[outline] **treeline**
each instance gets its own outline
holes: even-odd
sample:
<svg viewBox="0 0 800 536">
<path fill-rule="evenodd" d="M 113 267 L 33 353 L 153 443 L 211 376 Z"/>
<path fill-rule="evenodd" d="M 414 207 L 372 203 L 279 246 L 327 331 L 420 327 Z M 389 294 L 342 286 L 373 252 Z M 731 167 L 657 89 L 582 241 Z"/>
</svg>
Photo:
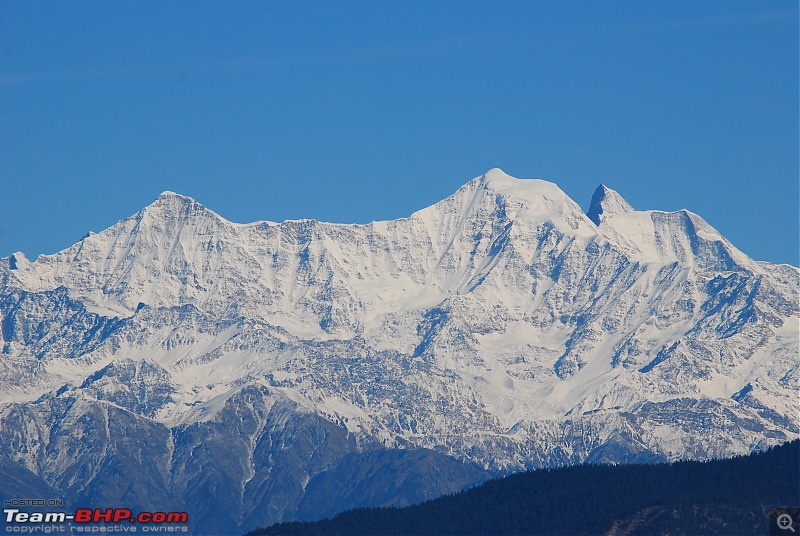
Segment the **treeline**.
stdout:
<svg viewBox="0 0 800 536">
<path fill-rule="evenodd" d="M 505 535 L 528 534 L 555 535 L 600 534 L 769 534 L 769 511 L 780 506 L 800 506 L 800 441 L 796 440 L 764 452 L 736 458 L 701 462 L 690 461 L 652 465 L 588 465 L 538 470 L 489 481 L 473 489 L 405 508 L 368 508 L 349 511 L 324 521 L 282 523 L 254 531 L 249 535 Z"/>
</svg>

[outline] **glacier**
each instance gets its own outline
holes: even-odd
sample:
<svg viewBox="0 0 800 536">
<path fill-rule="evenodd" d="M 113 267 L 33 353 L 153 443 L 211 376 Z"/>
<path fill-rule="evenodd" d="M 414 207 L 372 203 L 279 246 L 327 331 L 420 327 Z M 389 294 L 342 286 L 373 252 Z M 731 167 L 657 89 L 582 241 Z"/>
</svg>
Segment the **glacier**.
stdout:
<svg viewBox="0 0 800 536">
<path fill-rule="evenodd" d="M 72 503 L 188 509 L 199 533 L 233 533 L 278 521 L 318 518 L 352 506 L 411 503 L 461 489 L 495 475 L 533 468 L 589 462 L 622 463 L 725 457 L 757 450 L 800 437 L 799 269 L 749 259 L 699 216 L 688 211 L 636 211 L 619 193 L 600 185 L 586 212 L 552 182 L 515 178 L 495 168 L 465 184 L 450 197 L 402 219 L 355 225 L 302 220 L 231 223 L 191 198 L 167 191 L 140 212 L 55 254 L 30 261 L 20 252 L 0 260 L 0 473 L 43 494 L 66 496 Z"/>
</svg>

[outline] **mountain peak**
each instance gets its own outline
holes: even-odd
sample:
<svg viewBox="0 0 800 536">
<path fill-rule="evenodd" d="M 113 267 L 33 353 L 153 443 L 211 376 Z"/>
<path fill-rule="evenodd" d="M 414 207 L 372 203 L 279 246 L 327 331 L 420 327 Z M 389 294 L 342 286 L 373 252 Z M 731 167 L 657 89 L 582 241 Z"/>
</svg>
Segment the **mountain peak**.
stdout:
<svg viewBox="0 0 800 536">
<path fill-rule="evenodd" d="M 170 191 L 164 191 L 149 205 L 144 208 L 140 213 L 152 218 L 160 219 L 166 216 L 167 218 L 177 217 L 182 218 L 189 215 L 196 216 L 201 214 L 206 215 L 211 215 L 216 219 L 220 218 L 218 215 L 191 197 Z"/>
<path fill-rule="evenodd" d="M 192 202 L 197 202 L 192 198 L 172 191 L 166 190 L 161 193 L 155 200 L 154 204 L 168 202 L 168 203 L 177 202 L 181 203 Z"/>
<path fill-rule="evenodd" d="M 561 200 L 567 197 L 565 193 L 554 183 L 540 179 L 523 179 L 514 177 L 509 175 L 499 168 L 492 168 L 483 175 L 475 179 L 480 185 L 489 190 L 519 198 L 525 199 L 529 201 L 538 199 L 542 197 Z"/>
<path fill-rule="evenodd" d="M 620 194 L 601 183 L 593 194 L 587 216 L 598 226 L 604 218 L 617 214 L 631 212 L 635 210 Z"/>
<path fill-rule="evenodd" d="M 519 185 L 522 181 L 509 175 L 499 168 L 492 168 L 482 175 L 474 179 L 474 183 L 487 190 L 495 191 L 512 189 Z"/>
<path fill-rule="evenodd" d="M 598 188 L 590 211 L 599 227 L 556 184 L 538 179 L 516 179 L 495 168 L 469 181 L 445 199 L 406 218 L 363 225 L 327 224 L 304 219 L 267 225 L 230 223 L 189 197 L 166 191 L 148 207 L 60 252 L 29 263 L 18 253 L 0 261 L 0 471 L 14 482 L 35 477 L 74 503 L 91 496 L 99 503 L 117 501 L 116 484 L 125 478 L 132 509 L 154 510 L 173 503 L 192 512 L 193 533 L 239 533 L 293 516 L 326 516 L 345 502 L 324 500 L 326 490 L 383 504 L 424 499 L 421 495 L 386 494 L 401 475 L 439 494 L 456 490 L 454 459 L 500 474 L 537 467 L 600 461 L 617 463 L 729 456 L 800 437 L 797 419 L 798 270 L 750 262 L 699 217 L 687 212 L 637 211 L 605 185 Z M 207 474 L 222 484 L 214 495 L 194 476 Z M 447 459 L 447 465 L 429 465 L 430 452 Z M 432 487 L 425 475 L 444 476 L 442 487 Z M 109 467 L 109 471 L 81 471 L 84 466 Z M 386 448 L 407 448 L 401 459 Z M 76 446 L 66 455 L 60 445 Z"/>
<path fill-rule="evenodd" d="M 483 178 L 486 182 L 490 182 L 494 180 L 501 179 L 512 178 L 500 168 L 492 168 L 486 172 L 483 176 Z"/>
</svg>

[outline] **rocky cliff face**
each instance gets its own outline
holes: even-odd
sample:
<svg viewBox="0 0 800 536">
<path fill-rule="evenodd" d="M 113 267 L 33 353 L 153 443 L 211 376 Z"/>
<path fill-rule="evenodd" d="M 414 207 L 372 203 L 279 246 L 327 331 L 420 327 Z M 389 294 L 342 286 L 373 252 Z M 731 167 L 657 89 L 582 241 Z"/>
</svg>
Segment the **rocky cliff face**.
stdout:
<svg viewBox="0 0 800 536">
<path fill-rule="evenodd" d="M 751 261 L 694 213 L 634 210 L 619 194 L 602 186 L 594 195 L 588 215 L 551 182 L 514 179 L 495 169 L 465 185 L 450 197 L 405 219 L 356 226 L 307 221 L 230 223 L 191 199 L 168 192 L 137 214 L 54 255 L 30 262 L 20 252 L 0 261 L 0 457 L 8 474 L 36 475 L 36 486 L 49 487 L 77 502 L 163 509 L 171 505 L 187 507 L 199 530 L 245 529 L 281 520 L 314 517 L 361 504 L 401 504 L 452 491 L 497 474 L 526 468 L 587 461 L 624 462 L 716 457 L 744 453 L 798 437 L 798 269 Z"/>
</svg>

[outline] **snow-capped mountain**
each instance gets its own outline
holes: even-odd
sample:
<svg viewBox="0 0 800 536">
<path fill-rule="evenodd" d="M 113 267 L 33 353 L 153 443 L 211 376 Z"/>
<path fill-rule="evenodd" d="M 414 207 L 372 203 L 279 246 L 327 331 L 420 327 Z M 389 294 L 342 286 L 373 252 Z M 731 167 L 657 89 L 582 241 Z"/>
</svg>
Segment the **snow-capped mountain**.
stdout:
<svg viewBox="0 0 800 536">
<path fill-rule="evenodd" d="M 799 436 L 798 268 L 752 261 L 693 212 L 638 211 L 605 185 L 596 190 L 587 213 L 551 182 L 515 179 L 496 169 L 470 181 L 450 197 L 407 218 L 352 226 L 307 220 L 232 224 L 190 198 L 167 192 L 137 214 L 58 253 L 29 261 L 20 252 L 0 261 L 0 460 L 0 471 L 28 477 L 76 502 L 188 508 L 201 531 L 248 528 L 280 520 L 315 517 L 360 504 L 401 504 L 462 488 L 495 474 L 534 467 L 588 461 L 618 462 L 717 457 L 749 452 Z"/>
</svg>

